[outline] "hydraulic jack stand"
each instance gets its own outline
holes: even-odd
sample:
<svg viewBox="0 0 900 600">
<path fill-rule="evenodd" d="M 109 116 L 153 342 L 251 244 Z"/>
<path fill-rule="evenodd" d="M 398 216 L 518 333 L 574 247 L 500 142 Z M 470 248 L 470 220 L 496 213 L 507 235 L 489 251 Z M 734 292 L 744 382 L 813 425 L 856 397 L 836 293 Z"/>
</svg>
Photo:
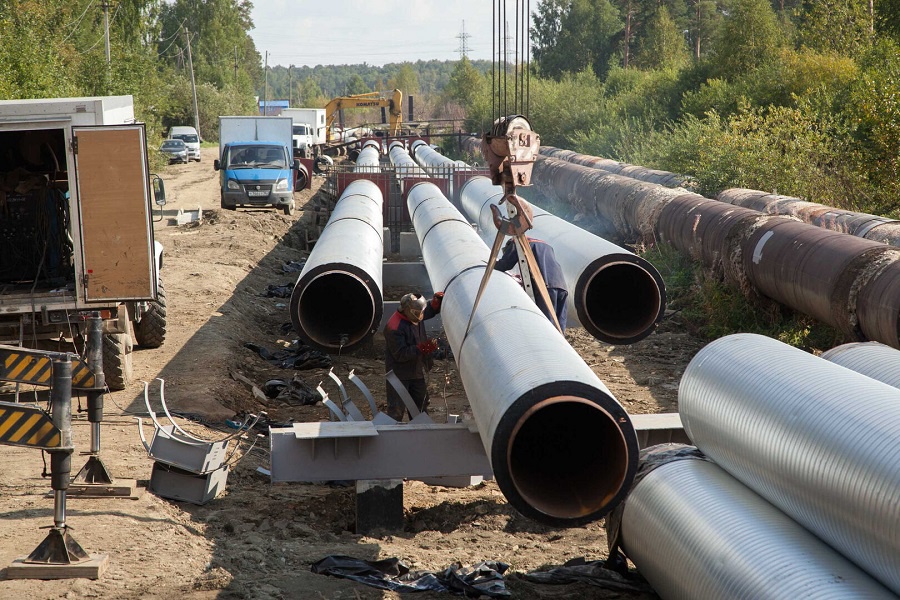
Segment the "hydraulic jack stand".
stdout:
<svg viewBox="0 0 900 600">
<path fill-rule="evenodd" d="M 111 498 L 136 499 L 140 496 L 136 480 L 114 480 L 99 455 L 100 449 L 100 425 L 102 421 L 105 389 L 105 377 L 103 367 L 103 341 L 102 320 L 99 314 L 95 313 L 89 319 L 87 362 L 94 374 L 94 388 L 87 390 L 87 410 L 91 431 L 90 452 L 84 453 L 89 457 L 86 463 L 72 480 L 69 493 L 72 498 L 96 498 L 100 497 Z"/>
<path fill-rule="evenodd" d="M 50 455 L 51 473 L 51 485 L 54 497 L 54 523 L 46 537 L 29 556 L 17 559 L 7 568 L 7 577 L 11 579 L 34 579 L 99 578 L 108 566 L 108 555 L 89 555 L 70 534 L 66 521 L 66 497 L 71 469 L 71 457 L 73 450 L 71 431 L 71 402 L 72 364 L 68 357 L 53 360 L 53 383 L 50 397 L 52 417 L 51 422 L 41 426 L 39 431 L 44 435 L 44 447 Z M 46 418 L 46 414 L 35 407 L 36 412 L 32 418 Z"/>
</svg>

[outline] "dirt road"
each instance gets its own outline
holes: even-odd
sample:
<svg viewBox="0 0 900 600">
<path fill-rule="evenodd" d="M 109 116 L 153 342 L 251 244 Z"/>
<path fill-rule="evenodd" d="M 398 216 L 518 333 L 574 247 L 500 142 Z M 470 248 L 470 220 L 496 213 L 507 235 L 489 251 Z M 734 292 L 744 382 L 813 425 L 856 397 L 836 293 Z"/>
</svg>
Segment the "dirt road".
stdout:
<svg viewBox="0 0 900 600">
<path fill-rule="evenodd" d="M 0 580 L 0 598 L 178 598 L 193 600 L 213 598 L 398 598 L 396 594 L 309 572 L 310 564 L 328 555 L 341 554 L 367 559 L 398 557 L 413 569 L 441 570 L 457 560 L 467 566 L 487 559 L 510 563 L 512 573 L 522 573 L 575 558 L 602 559 L 608 554 L 602 521 L 575 529 L 557 529 L 526 520 L 510 508 L 494 482 L 460 490 L 409 482 L 405 486 L 406 529 L 384 537 L 366 537 L 353 533 L 353 488 L 318 485 L 273 485 L 255 469 L 269 465 L 265 439 L 230 474 L 225 495 L 203 506 L 172 502 L 144 492 L 138 500 L 69 499 L 67 515 L 74 537 L 88 552 L 109 554 L 109 569 L 100 580 Z M 165 247 L 163 276 L 168 296 L 168 336 L 162 348 L 135 350 L 135 378 L 152 383 L 150 396 L 155 402 L 161 377 L 169 407 L 191 419 L 189 430 L 211 439 L 228 430 L 224 421 L 243 411 L 267 410 L 273 422 L 328 419 L 323 405 L 297 406 L 256 400 L 247 385 L 230 376 L 235 373 L 259 385 L 272 378 L 290 379 L 295 373 L 315 388 L 327 370 L 283 371 L 243 346 L 247 341 L 274 350 L 291 343 L 291 333 L 283 333 L 289 299 L 264 297 L 269 284 L 292 284 L 298 275 L 284 272 L 282 265 L 306 257 L 304 230 L 321 198 L 308 191 L 297 195 L 298 205 L 308 209 L 289 217 L 271 210 L 220 211 L 213 149 L 204 149 L 202 163 L 170 166 L 164 174 L 170 201 L 166 217 L 156 225 L 156 237 Z M 614 347 L 596 342 L 581 329 L 568 332 L 569 339 L 630 413 L 672 411 L 676 407 L 678 378 L 701 343 L 666 322 L 660 332 L 631 347 Z M 53 504 L 39 451 L 2 446 L 0 473 L 0 568 L 39 545 L 53 519 Z M 139 439 L 135 416 L 145 415 L 142 383 L 136 382 L 123 391 L 107 394 L 101 456 L 115 478 L 148 480 L 152 465 Z M 649 598 L 653 595 L 630 595 L 585 585 L 546 586 L 511 577 L 508 584 L 516 598 Z M 436 421 L 448 410 L 462 412 L 466 401 L 452 361 L 438 361 L 432 384 Z M 378 341 L 364 356 L 333 357 L 335 372 L 346 373 L 352 368 L 383 400 L 381 352 Z M 76 413 L 74 470 L 85 462 L 77 453 L 89 446 L 89 427 L 83 413 Z M 205 212 L 201 224 L 170 226 L 168 213 L 199 208 Z M 420 598 L 449 597 L 426 591 Z"/>
</svg>

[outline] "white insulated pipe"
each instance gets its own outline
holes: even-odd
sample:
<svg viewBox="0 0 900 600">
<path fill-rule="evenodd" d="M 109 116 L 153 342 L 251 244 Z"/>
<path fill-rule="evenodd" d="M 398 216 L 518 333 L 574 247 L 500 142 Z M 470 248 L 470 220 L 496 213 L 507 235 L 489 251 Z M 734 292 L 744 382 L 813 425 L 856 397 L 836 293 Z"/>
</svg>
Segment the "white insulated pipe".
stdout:
<svg viewBox="0 0 900 600">
<path fill-rule="evenodd" d="M 841 345 L 822 353 L 821 358 L 842 366 L 897 388 L 900 388 L 900 351 L 878 342 L 855 342 Z"/>
<path fill-rule="evenodd" d="M 512 506 L 528 517 L 553 525 L 576 526 L 600 517 L 621 501 L 631 484 L 638 459 L 638 442 L 628 415 L 602 382 L 513 279 L 499 272 L 492 274 L 468 330 L 466 328 L 486 266 L 489 250 L 469 224 L 434 184 L 420 181 L 408 190 L 407 203 L 434 291 L 444 291 L 441 318 L 486 451 L 499 487 Z"/>
<path fill-rule="evenodd" d="M 805 598 L 818 600 L 875 599 L 896 598 L 893 594 L 826 544 L 715 464 L 704 460 L 681 458 L 657 467 L 647 473 L 634 485 L 623 507 L 620 535 L 622 548 L 661 598 L 691 600 L 759 599 L 774 600 L 794 600 Z"/>
<path fill-rule="evenodd" d="M 397 178 L 402 182 L 405 178 L 428 178 L 427 174 L 412 158 L 406 150 L 402 142 L 394 141 L 389 145 L 389 154 L 391 162 L 395 168 Z"/>
<path fill-rule="evenodd" d="M 562 269 L 568 288 L 568 314 L 580 323 L 594 337 L 604 342 L 622 344 L 634 343 L 650 335 L 664 314 L 666 298 L 664 281 L 653 265 L 644 259 L 618 246 L 565 221 L 531 204 L 534 216 L 533 227 L 527 235 L 546 241 L 552 246 Z M 503 196 L 502 187 L 493 185 L 489 177 L 477 176 L 468 180 L 460 189 L 460 203 L 466 216 L 478 225 L 478 233 L 488 246 L 492 244 L 497 232 L 489 206 L 496 205 Z"/>
<path fill-rule="evenodd" d="M 314 347 L 330 352 L 336 352 L 352 350 L 376 332 L 380 324 L 383 312 L 382 266 L 383 258 L 383 223 L 382 210 L 383 196 L 378 186 L 369 180 L 360 179 L 350 183 L 345 189 L 305 264 L 292 293 L 290 305 L 292 324 L 302 339 Z"/>
<path fill-rule="evenodd" d="M 353 171 L 359 173 L 380 173 L 380 147 L 376 141 L 368 140 L 357 157 Z"/>
<path fill-rule="evenodd" d="M 900 594 L 900 390 L 770 338 L 753 334 L 734 334 L 713 341 L 696 354 L 683 374 L 679 390 L 679 412 L 686 432 L 696 446 L 713 461 L 893 591 Z"/>
</svg>

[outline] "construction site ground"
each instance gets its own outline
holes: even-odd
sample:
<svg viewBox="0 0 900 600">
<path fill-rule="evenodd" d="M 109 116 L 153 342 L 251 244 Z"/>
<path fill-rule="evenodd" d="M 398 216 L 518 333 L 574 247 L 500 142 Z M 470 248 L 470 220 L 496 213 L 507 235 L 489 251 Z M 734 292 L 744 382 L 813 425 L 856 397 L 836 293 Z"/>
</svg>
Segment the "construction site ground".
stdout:
<svg viewBox="0 0 900 600">
<path fill-rule="evenodd" d="M 67 522 L 75 539 L 90 553 L 109 555 L 108 569 L 100 579 L 10 580 L 0 571 L 0 598 L 179 598 L 187 600 L 218 598 L 398 598 L 398 594 L 311 572 L 309 565 L 329 555 L 346 555 L 362 559 L 399 558 L 413 570 L 442 570 L 456 561 L 466 566 L 490 559 L 510 564 L 506 582 L 514 598 L 654 598 L 654 594 L 622 592 L 582 583 L 555 586 L 528 582 L 517 575 L 582 557 L 590 561 L 608 556 L 603 521 L 572 529 L 553 528 L 524 518 L 509 506 L 493 480 L 465 489 L 434 487 L 410 480 L 404 486 L 405 528 L 364 537 L 354 532 L 354 486 L 273 483 L 256 469 L 268 467 L 268 439 L 264 438 L 230 473 L 225 494 L 202 506 L 166 500 L 144 491 L 138 499 L 68 499 Z M 300 377 L 313 388 L 324 380 L 328 389 L 327 369 L 282 370 L 243 345 L 248 342 L 278 351 L 295 337 L 282 326 L 289 321 L 289 298 L 264 297 L 269 284 L 293 284 L 298 273 L 285 273 L 281 266 L 306 257 L 307 231 L 314 237 L 327 198 L 318 192 L 323 180 L 315 176 L 313 189 L 296 194 L 300 209 L 291 217 L 270 209 L 220 210 L 217 173 L 212 169 L 216 148 L 203 148 L 202 163 L 170 166 L 163 173 L 169 198 L 163 219 L 156 224 L 156 239 L 166 247 L 162 275 L 168 296 L 168 337 L 160 349 L 134 349 L 135 382 L 123 391 L 107 394 L 100 455 L 115 478 L 147 483 L 153 465 L 140 441 L 135 416 L 146 415 L 142 381 L 152 382 L 150 396 L 159 411 L 157 378 L 165 379 L 165 399 L 187 429 L 210 440 L 231 432 L 225 422 L 239 413 L 266 410 L 271 423 L 328 420 L 324 405 L 297 406 L 256 397 L 247 381 L 261 388 L 268 379 Z M 682 331 L 674 319 L 666 319 L 656 333 L 631 347 L 599 343 L 581 329 L 567 330 L 567 338 L 630 413 L 674 412 L 680 375 L 703 342 Z M 3 446 L 0 470 L 0 569 L 37 548 L 53 521 L 53 503 L 41 451 Z M 469 409 L 453 360 L 438 360 L 430 378 L 433 418 L 441 423 L 449 413 L 466 414 Z M 335 373 L 344 378 L 352 368 L 383 404 L 383 341 L 377 336 L 372 346 L 352 355 L 332 357 Z M 84 464 L 90 429 L 84 413 L 75 413 L 73 431 L 76 448 L 72 471 Z M 203 210 L 203 220 L 182 225 L 169 224 L 176 211 Z M 424 591 L 419 598 L 445 598 L 449 595 Z"/>
</svg>

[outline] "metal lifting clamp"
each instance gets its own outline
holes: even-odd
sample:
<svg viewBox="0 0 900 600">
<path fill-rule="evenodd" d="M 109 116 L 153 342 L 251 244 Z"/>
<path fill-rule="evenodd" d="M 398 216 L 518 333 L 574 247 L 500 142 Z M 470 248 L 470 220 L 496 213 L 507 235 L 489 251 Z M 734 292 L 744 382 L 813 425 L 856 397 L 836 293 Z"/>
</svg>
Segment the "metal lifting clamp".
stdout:
<svg viewBox="0 0 900 600">
<path fill-rule="evenodd" d="M 547 307 L 556 328 L 562 333 L 560 325 L 554 313 L 545 282 L 532 252 L 526 234 L 533 226 L 533 215 L 529 204 L 523 199 L 516 195 L 516 186 L 531 186 L 531 173 L 540 145 L 540 136 L 532 130 L 529 121 L 522 115 L 513 115 L 497 119 L 490 133 L 483 135 L 482 152 L 488 164 L 493 184 L 503 187 L 503 196 L 498 204 L 506 203 L 507 218 L 503 216 L 497 205 L 490 205 L 494 224 L 498 231 L 491 249 L 486 270 L 481 282 L 466 329 L 467 332 L 498 257 L 505 237 L 511 236 L 515 242 L 524 289 L 533 300 L 539 294 Z"/>
</svg>

